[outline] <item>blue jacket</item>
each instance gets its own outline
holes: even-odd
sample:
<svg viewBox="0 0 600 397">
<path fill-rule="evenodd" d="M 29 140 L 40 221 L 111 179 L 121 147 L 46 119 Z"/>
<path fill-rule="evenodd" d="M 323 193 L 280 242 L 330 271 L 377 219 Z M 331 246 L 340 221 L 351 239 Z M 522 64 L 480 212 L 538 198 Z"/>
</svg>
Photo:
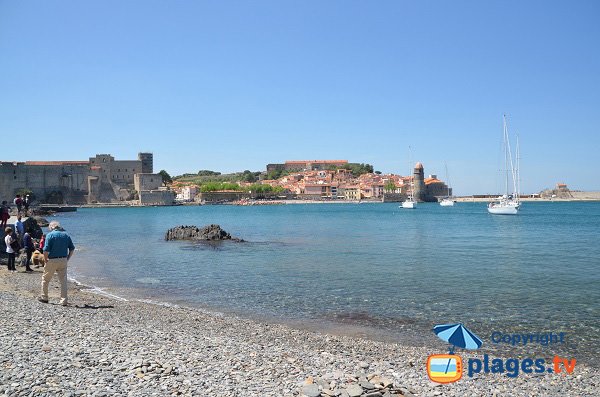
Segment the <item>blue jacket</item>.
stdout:
<svg viewBox="0 0 600 397">
<path fill-rule="evenodd" d="M 24 225 L 22 221 L 17 220 L 14 224 L 15 228 L 16 233 L 21 236 L 24 234 Z"/>
<path fill-rule="evenodd" d="M 25 233 L 24 237 L 23 238 L 23 245 L 25 249 L 33 251 L 34 249 L 35 251 L 35 247 L 33 243 L 33 240 L 29 234 L 30 233 Z"/>
<path fill-rule="evenodd" d="M 48 252 L 48 258 L 52 259 L 53 258 L 67 257 L 69 252 L 75 249 L 75 247 L 72 241 L 70 236 L 64 231 L 60 230 L 54 230 L 46 235 L 45 243 L 43 248 L 44 252 Z"/>
</svg>

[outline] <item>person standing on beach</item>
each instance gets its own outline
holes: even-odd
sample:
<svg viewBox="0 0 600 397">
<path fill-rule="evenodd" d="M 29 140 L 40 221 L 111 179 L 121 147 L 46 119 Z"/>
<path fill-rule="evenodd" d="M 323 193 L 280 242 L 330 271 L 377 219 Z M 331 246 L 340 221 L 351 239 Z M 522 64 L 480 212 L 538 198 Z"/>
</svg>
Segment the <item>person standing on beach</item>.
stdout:
<svg viewBox="0 0 600 397">
<path fill-rule="evenodd" d="M 42 295 L 38 300 L 44 303 L 48 303 L 48 285 L 55 272 L 57 273 L 61 287 L 61 298 L 60 305 L 67 306 L 67 264 L 74 252 L 75 248 L 71 238 L 61 227 L 58 221 L 52 221 L 49 225 L 50 232 L 46 235 L 44 249 L 44 257 L 46 262 L 42 279 Z"/>
<path fill-rule="evenodd" d="M 23 202 L 23 201 L 20 195 L 18 193 L 13 201 L 16 206 L 17 206 L 17 210 L 18 210 L 17 214 L 20 214 L 22 208 Z"/>
<path fill-rule="evenodd" d="M 28 193 L 24 198 L 23 203 L 25 211 L 25 216 L 28 216 L 28 214 L 30 203 L 30 197 Z"/>
<path fill-rule="evenodd" d="M 32 255 L 35 250 L 35 246 L 34 245 L 33 240 L 29 233 L 26 232 L 23 237 L 23 246 L 26 252 L 27 259 L 26 262 L 26 272 L 30 272 L 34 271 L 30 268 L 31 262 Z"/>
<path fill-rule="evenodd" d="M 39 253 L 43 253 L 43 249 L 45 244 L 45 234 L 42 234 L 41 238 L 40 239 L 38 249 L 41 252 Z"/>
<path fill-rule="evenodd" d="M 22 219 L 21 215 L 18 215 L 14 225 L 15 226 L 15 230 L 20 243 L 21 243 L 25 232 L 25 230 L 23 222 L 20 220 Z"/>
<path fill-rule="evenodd" d="M 15 262 L 15 249 L 12 247 L 18 242 L 14 239 L 13 234 L 12 228 L 6 226 L 5 231 L 5 236 L 4 240 L 6 245 L 6 252 L 8 255 L 8 271 L 16 271 Z"/>
<path fill-rule="evenodd" d="M 1 220 L 0 226 L 3 231 L 7 226 L 7 222 L 10 217 L 10 209 L 8 205 L 6 200 L 4 200 L 1 205 L 0 208 L 0 222 Z"/>
</svg>

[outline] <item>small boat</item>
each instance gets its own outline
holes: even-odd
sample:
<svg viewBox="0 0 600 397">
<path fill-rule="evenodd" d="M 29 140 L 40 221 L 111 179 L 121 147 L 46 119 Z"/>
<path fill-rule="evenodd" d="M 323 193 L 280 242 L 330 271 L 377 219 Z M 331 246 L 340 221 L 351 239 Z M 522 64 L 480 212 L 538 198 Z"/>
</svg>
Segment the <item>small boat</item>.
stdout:
<svg viewBox="0 0 600 397">
<path fill-rule="evenodd" d="M 520 183 L 519 168 L 519 150 L 518 139 L 517 137 L 516 156 L 516 165 L 513 161 L 506 119 L 504 114 L 503 121 L 503 140 L 505 167 L 505 193 L 501 196 L 498 197 L 497 201 L 489 203 L 488 208 L 488 212 L 492 214 L 507 215 L 517 215 L 521 205 L 519 198 Z M 509 179 L 512 179 L 513 194 L 509 194 Z"/>
<path fill-rule="evenodd" d="M 500 196 L 496 202 L 489 203 L 488 208 L 488 212 L 492 214 L 509 215 L 513 215 L 517 214 L 520 206 L 520 203 L 512 198 L 512 196 L 502 195 L 504 196 Z"/>
<path fill-rule="evenodd" d="M 455 202 L 449 198 L 445 198 L 440 201 L 440 206 L 454 206 Z"/>
<path fill-rule="evenodd" d="M 448 175 L 447 164 L 445 164 L 446 178 L 447 184 L 448 182 L 447 189 L 447 196 L 440 201 L 440 206 L 454 206 L 455 202 L 451 199 L 450 192 L 450 183 Z"/>
<path fill-rule="evenodd" d="M 417 204 L 412 198 L 409 198 L 409 199 L 403 202 L 402 203 L 402 208 L 407 209 L 415 209 Z"/>
</svg>

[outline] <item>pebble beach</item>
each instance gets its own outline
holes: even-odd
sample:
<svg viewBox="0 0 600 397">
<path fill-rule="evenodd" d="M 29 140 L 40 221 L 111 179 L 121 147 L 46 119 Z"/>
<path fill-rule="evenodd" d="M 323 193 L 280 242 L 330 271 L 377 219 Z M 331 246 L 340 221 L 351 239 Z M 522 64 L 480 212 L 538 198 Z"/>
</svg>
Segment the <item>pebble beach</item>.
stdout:
<svg viewBox="0 0 600 397">
<path fill-rule="evenodd" d="M 190 308 L 167 306 L 137 301 L 113 299 L 93 293 L 87 287 L 70 283 L 68 307 L 58 305 L 59 288 L 56 279 L 51 284 L 49 305 L 36 301 L 41 274 L 40 269 L 28 274 L 21 270 L 10 274 L 3 266 L 0 270 L 0 305 L 2 313 L 0 339 L 0 395 L 13 396 L 167 396 L 174 395 L 197 396 L 395 396 L 596 396 L 600 390 L 597 369 L 579 365 L 575 373 L 569 376 L 548 375 L 525 375 L 517 378 L 488 374 L 470 378 L 465 376 L 459 382 L 443 385 L 429 381 L 424 363 L 431 350 L 344 336 L 330 335 Z"/>
</svg>

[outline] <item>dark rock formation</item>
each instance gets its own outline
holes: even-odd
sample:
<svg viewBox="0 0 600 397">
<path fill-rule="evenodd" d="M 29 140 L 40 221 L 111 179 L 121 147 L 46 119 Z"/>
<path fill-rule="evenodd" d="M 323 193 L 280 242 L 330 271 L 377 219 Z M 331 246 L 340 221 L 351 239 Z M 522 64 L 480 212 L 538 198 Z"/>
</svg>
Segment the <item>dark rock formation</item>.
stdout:
<svg viewBox="0 0 600 397">
<path fill-rule="evenodd" d="M 211 241 L 215 241 L 230 240 L 239 242 L 243 242 L 244 240 L 232 237 L 231 235 L 222 229 L 219 225 L 212 224 L 199 228 L 196 226 L 178 226 L 170 229 L 166 232 L 165 241 L 180 240 Z"/>
<path fill-rule="evenodd" d="M 35 207 L 34 209 L 33 207 L 33 212 L 34 212 L 36 216 L 44 216 L 53 215 L 56 211 L 53 210 L 48 208 L 39 207 Z"/>
<path fill-rule="evenodd" d="M 39 216 L 35 215 L 37 216 L 32 216 L 33 220 L 34 218 L 35 220 L 40 227 L 48 227 L 49 225 L 49 221 L 46 219 L 40 216 Z"/>
<path fill-rule="evenodd" d="M 25 232 L 29 233 L 32 238 L 37 239 L 41 238 L 43 232 L 39 224 L 37 219 L 33 217 L 28 217 L 23 223 Z M 47 222 L 45 219 L 41 218 L 41 220 L 46 221 L 46 225 L 44 226 L 47 226 Z"/>
</svg>

